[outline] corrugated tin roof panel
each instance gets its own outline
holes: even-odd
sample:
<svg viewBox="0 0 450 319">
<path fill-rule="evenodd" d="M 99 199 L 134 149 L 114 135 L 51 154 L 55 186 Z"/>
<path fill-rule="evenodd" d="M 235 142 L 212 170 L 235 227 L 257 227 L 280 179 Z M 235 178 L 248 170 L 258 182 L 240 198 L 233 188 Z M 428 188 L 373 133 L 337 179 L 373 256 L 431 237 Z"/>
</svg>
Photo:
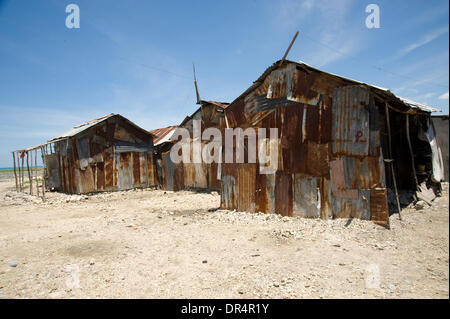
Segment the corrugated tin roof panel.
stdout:
<svg viewBox="0 0 450 319">
<path fill-rule="evenodd" d="M 154 141 L 154 145 L 156 146 L 165 142 L 171 141 L 170 140 L 170 139 L 174 132 L 177 127 L 178 126 L 168 126 L 170 127 L 155 129 L 156 130 L 151 130 L 150 133 L 155 136 Z"/>
</svg>

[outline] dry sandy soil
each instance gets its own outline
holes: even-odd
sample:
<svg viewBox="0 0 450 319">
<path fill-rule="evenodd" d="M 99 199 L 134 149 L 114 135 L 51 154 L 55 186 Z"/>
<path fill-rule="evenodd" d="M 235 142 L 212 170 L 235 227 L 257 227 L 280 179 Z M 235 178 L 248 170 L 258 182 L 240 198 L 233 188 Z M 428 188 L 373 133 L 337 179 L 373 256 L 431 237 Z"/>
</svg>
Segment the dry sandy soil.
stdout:
<svg viewBox="0 0 450 319">
<path fill-rule="evenodd" d="M 0 179 L 0 298 L 449 298 L 449 239 L 448 184 L 444 184 L 444 196 L 436 199 L 433 206 L 419 210 L 409 208 L 402 211 L 402 221 L 395 215 L 391 216 L 391 231 L 367 221 L 353 220 L 337 220 L 329 221 L 281 217 L 276 215 L 240 213 L 216 210 L 221 199 L 217 193 L 169 192 L 158 190 L 139 190 L 83 196 L 73 196 L 56 193 L 49 193 L 45 202 L 30 195 L 15 193 L 12 179 Z"/>
</svg>

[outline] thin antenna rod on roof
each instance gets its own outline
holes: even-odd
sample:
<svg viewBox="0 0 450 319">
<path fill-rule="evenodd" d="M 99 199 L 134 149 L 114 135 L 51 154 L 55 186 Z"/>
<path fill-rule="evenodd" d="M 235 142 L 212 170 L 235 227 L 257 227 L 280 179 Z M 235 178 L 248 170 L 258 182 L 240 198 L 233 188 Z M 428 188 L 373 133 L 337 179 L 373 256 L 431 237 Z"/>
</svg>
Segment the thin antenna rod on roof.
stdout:
<svg viewBox="0 0 450 319">
<path fill-rule="evenodd" d="M 194 78 L 194 82 L 196 93 L 196 98 L 197 100 L 196 104 L 200 104 L 200 97 L 197 84 L 196 78 L 195 67 L 194 62 L 193 64 L 193 70 Z"/>
<path fill-rule="evenodd" d="M 299 31 L 297 31 L 292 40 L 283 57 L 278 66 L 281 66 L 282 65 L 290 50 L 297 37 L 299 33 Z"/>
</svg>

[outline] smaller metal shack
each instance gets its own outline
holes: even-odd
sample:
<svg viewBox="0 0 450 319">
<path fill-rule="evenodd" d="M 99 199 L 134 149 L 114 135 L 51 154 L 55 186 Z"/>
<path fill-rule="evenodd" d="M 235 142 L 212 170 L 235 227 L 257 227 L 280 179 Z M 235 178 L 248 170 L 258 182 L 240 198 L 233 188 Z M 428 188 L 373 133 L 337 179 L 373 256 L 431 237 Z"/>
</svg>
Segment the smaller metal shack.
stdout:
<svg viewBox="0 0 450 319">
<path fill-rule="evenodd" d="M 432 200 L 433 194 L 424 194 L 435 186 L 439 189 L 442 178 L 442 167 L 439 161 L 440 151 L 435 139 L 430 114 L 438 109 L 397 97 L 388 90 L 321 71 L 306 64 L 286 60 L 274 62 L 252 85 L 226 108 L 223 129 L 246 130 L 257 136 L 265 130 L 267 138 L 272 127 L 278 130 L 276 138 L 261 148 L 264 152 L 273 146 L 277 161 L 269 165 L 271 173 L 267 173 L 267 164 L 248 160 L 250 133 L 245 135 L 243 161 L 235 158 L 238 143 L 233 141 L 233 161 L 221 163 L 221 208 L 255 212 L 277 213 L 282 215 L 329 219 L 334 218 L 355 218 L 368 219 L 389 228 L 389 214 L 393 205 L 400 212 L 401 202 L 400 191 L 410 195 L 406 201 L 413 201 L 417 190 L 425 200 Z"/>
<path fill-rule="evenodd" d="M 45 156 L 46 184 L 49 189 L 78 194 L 95 192 L 124 190 L 158 185 L 153 157 L 153 135 L 117 113 L 109 115 L 87 122 L 73 128 L 67 132 L 48 141 Z"/>
<path fill-rule="evenodd" d="M 155 130 L 149 132 L 158 136 L 155 143 L 157 155 L 158 178 L 163 189 L 176 191 L 184 189 L 207 190 L 220 190 L 220 179 L 217 162 L 207 163 L 202 161 L 199 163 L 194 163 L 194 148 L 190 147 L 189 162 L 173 163 L 170 157 L 170 153 L 172 146 L 180 139 L 175 128 L 183 128 L 188 131 L 190 137 L 187 143 L 191 143 L 200 138 L 194 134 L 194 120 L 201 125 L 199 132 L 200 137 L 208 127 L 220 129 L 224 113 L 228 103 L 223 102 L 199 100 L 200 107 L 190 116 L 186 117 L 178 127 L 173 126 Z M 201 149 L 210 141 L 200 140 Z"/>
</svg>

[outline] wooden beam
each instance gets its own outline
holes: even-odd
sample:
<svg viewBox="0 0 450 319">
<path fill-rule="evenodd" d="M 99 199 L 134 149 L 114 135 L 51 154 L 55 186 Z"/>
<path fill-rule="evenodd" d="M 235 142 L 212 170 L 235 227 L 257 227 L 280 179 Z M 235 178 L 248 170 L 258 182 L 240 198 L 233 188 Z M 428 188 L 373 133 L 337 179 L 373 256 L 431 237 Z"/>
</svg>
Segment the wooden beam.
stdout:
<svg viewBox="0 0 450 319">
<path fill-rule="evenodd" d="M 28 177 L 30 185 L 30 195 L 33 195 L 32 182 L 31 174 L 30 170 L 29 161 L 29 153 L 30 152 L 26 151 L 26 155 L 27 169 Z"/>
<path fill-rule="evenodd" d="M 396 197 L 397 206 L 398 210 L 399 218 L 401 221 L 401 210 L 396 180 L 394 168 L 392 149 L 391 132 L 389 114 L 389 110 L 388 103 L 385 102 L 385 110 L 387 126 L 388 134 L 388 144 L 389 156 L 391 160 L 389 163 L 391 169 L 391 173 L 394 186 L 394 189 Z"/>
<path fill-rule="evenodd" d="M 18 185 L 17 174 L 16 169 L 16 165 L 15 152 L 12 152 L 14 167 L 14 171 L 15 181 L 16 191 L 18 192 L 19 190 Z"/>
<path fill-rule="evenodd" d="M 37 158 L 38 152 L 37 154 L 37 149 L 35 149 L 35 170 L 36 184 L 36 188 L 38 198 L 39 196 L 39 186 L 38 179 L 37 162 Z"/>
<path fill-rule="evenodd" d="M 25 153 L 21 152 L 20 154 L 21 158 L 21 181 L 22 187 L 22 191 L 23 193 L 25 188 L 24 183 L 24 156 L 21 156 Z"/>
<path fill-rule="evenodd" d="M 42 159 L 43 163 L 42 184 L 42 196 L 45 201 L 45 178 L 47 166 L 46 168 L 45 150 L 45 147 L 42 147 L 41 150 Z"/>
<path fill-rule="evenodd" d="M 417 190 L 419 189 L 419 185 L 415 168 L 415 162 L 414 155 L 411 142 L 410 140 L 409 121 L 409 116 L 410 115 L 406 114 L 406 134 L 409 150 L 411 158 L 413 175 L 414 175 L 414 179 L 416 187 L 416 191 Z"/>
<path fill-rule="evenodd" d="M 299 33 L 299 31 L 297 31 L 294 36 L 289 46 L 280 62 L 278 66 L 281 66 L 282 65 L 290 50 L 297 37 Z"/>
</svg>

